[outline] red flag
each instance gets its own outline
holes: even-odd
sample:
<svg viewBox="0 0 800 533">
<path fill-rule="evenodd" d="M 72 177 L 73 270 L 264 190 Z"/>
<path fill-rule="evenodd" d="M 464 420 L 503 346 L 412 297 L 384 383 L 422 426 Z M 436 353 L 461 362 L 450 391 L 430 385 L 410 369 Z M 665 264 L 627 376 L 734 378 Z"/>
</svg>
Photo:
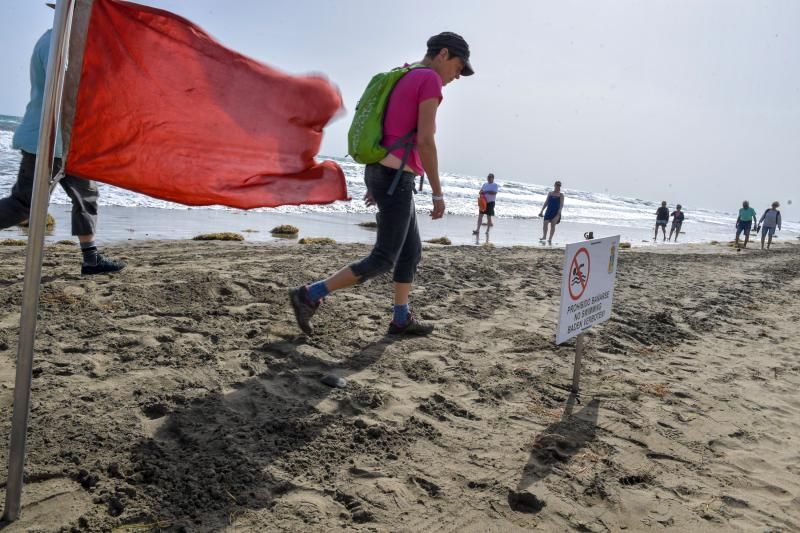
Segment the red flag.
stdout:
<svg viewBox="0 0 800 533">
<path fill-rule="evenodd" d="M 301 204 L 316 204 L 348 199 L 343 171 L 332 161 L 317 163 L 314 158 L 319 149 L 323 128 L 343 105 L 339 91 L 322 77 L 292 77 L 226 48 L 189 21 L 165 11 L 118 0 L 95 0 L 91 11 L 66 168 L 68 174 L 103 182 L 159 198 L 190 205 L 220 204 L 240 208 Z"/>
</svg>

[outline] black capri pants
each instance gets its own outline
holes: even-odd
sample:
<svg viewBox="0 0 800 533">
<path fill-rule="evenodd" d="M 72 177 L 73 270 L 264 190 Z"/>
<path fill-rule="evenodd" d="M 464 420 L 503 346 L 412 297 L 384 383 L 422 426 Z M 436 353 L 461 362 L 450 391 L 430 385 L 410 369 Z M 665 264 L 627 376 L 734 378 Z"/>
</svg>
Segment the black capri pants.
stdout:
<svg viewBox="0 0 800 533">
<path fill-rule="evenodd" d="M 415 175 L 409 172 L 403 172 L 393 195 L 386 194 L 398 170 L 375 163 L 365 167 L 365 180 L 367 188 L 375 200 L 379 211 L 376 217 L 378 226 L 376 242 L 369 256 L 349 266 L 361 283 L 393 269 L 393 281 L 400 283 L 412 283 L 421 257 L 422 246 L 416 219 L 414 198 Z"/>
</svg>

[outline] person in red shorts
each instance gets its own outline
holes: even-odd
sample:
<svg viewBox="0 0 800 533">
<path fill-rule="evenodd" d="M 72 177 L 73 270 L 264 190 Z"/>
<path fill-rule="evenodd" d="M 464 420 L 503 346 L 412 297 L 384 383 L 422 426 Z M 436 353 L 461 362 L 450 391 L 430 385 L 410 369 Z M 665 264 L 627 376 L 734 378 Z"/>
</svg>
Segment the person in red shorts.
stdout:
<svg viewBox="0 0 800 533">
<path fill-rule="evenodd" d="M 473 235 L 477 235 L 479 233 L 484 214 L 487 218 L 487 235 L 490 228 L 493 226 L 492 219 L 495 215 L 495 205 L 496 197 L 499 187 L 494 181 L 495 178 L 493 172 L 487 175 L 487 182 L 482 185 L 479 194 L 483 195 L 486 202 L 486 208 L 480 211 L 476 230 L 473 231 Z"/>
</svg>

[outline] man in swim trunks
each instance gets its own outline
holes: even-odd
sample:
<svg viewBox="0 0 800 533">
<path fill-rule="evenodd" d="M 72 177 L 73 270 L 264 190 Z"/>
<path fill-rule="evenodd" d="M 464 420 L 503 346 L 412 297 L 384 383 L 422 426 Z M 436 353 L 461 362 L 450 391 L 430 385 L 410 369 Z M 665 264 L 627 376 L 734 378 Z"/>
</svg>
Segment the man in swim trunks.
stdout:
<svg viewBox="0 0 800 533">
<path fill-rule="evenodd" d="M 564 195 L 561 191 L 561 181 L 556 181 L 554 185 L 554 190 L 549 192 L 542 207 L 538 216 L 543 218 L 543 234 L 540 241 L 544 241 L 547 235 L 548 225 L 550 226 L 550 232 L 546 242 L 552 245 L 552 239 L 555 232 L 556 226 L 560 221 L 562 208 L 564 203 Z"/>
<path fill-rule="evenodd" d="M 666 236 L 665 229 L 668 222 L 670 214 L 667 205 L 667 201 L 662 201 L 661 206 L 657 209 L 656 214 L 656 221 L 654 239 L 654 243 L 657 239 L 657 234 L 660 226 L 662 230 L 662 241 L 666 240 Z"/>
<path fill-rule="evenodd" d="M 675 234 L 675 242 L 677 242 L 684 219 L 684 212 L 681 211 L 682 205 L 678 204 L 675 211 L 671 215 L 673 219 L 671 227 L 670 234 L 667 240 L 669 241 L 672 239 L 673 231 Z"/>
<path fill-rule="evenodd" d="M 745 200 L 742 205 L 742 207 L 738 212 L 738 216 L 736 222 L 736 226 L 735 245 L 737 249 L 739 246 L 739 238 L 741 233 L 744 233 L 744 242 L 743 246 L 745 249 L 748 244 L 752 223 L 756 221 L 756 213 L 754 209 L 749 206 L 749 202 Z"/>
<path fill-rule="evenodd" d="M 493 225 L 492 221 L 492 217 L 495 216 L 495 201 L 499 186 L 494 181 L 494 174 L 490 173 L 487 177 L 487 182 L 483 184 L 480 190 L 480 194 L 484 195 L 486 202 L 486 206 L 485 210 L 480 211 L 476 230 L 473 231 L 473 235 L 477 235 L 481 227 L 483 216 L 486 215 L 487 219 L 487 234 Z"/>
</svg>

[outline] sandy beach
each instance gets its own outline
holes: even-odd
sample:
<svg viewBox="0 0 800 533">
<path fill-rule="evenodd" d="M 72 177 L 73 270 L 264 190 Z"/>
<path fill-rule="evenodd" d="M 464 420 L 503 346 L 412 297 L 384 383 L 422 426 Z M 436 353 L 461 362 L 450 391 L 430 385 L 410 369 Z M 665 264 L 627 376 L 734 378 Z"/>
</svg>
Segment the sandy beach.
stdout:
<svg viewBox="0 0 800 533">
<path fill-rule="evenodd" d="M 800 340 L 800 246 L 781 242 L 769 253 L 704 244 L 621 252 L 612 320 L 588 333 L 580 403 L 568 400 L 574 345 L 554 346 L 563 251 L 527 247 L 427 246 L 412 300 L 416 312 L 437 325 L 430 338 L 398 339 L 384 335 L 390 310 L 389 277 L 329 297 L 317 317 L 315 337 L 301 336 L 287 303 L 287 288 L 322 277 L 368 251 L 367 244 L 316 245 L 137 240 L 104 248 L 130 265 L 121 275 L 80 278 L 76 246 L 49 245 L 45 253 L 22 517 L 5 531 L 594 531 L 800 531 Z M 0 246 L 0 423 L 5 443 L 9 432 L 24 259 L 23 247 Z M 347 387 L 335 390 L 319 382 L 326 373 L 347 378 Z M 7 448 L 1 447 L 0 468 L 5 479 Z"/>
</svg>

